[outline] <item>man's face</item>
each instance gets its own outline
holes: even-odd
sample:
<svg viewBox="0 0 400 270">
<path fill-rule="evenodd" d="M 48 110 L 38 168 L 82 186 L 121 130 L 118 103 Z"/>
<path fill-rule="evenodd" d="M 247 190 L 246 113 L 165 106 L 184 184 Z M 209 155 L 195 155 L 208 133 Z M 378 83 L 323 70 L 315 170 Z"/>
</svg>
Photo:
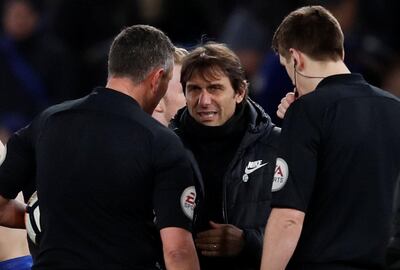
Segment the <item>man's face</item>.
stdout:
<svg viewBox="0 0 400 270">
<path fill-rule="evenodd" d="M 227 122 L 233 115 L 237 104 L 243 100 L 245 94 L 244 90 L 239 93 L 235 92 L 228 77 L 220 71 L 215 78 L 211 78 L 207 81 L 202 75 L 195 72 L 186 84 L 186 101 L 189 114 L 198 122 L 207 126 L 220 126 Z"/>
<path fill-rule="evenodd" d="M 175 65 L 173 70 L 173 74 L 172 78 L 169 82 L 167 91 L 152 114 L 153 117 L 163 124 L 167 126 L 172 118 L 180 108 L 184 107 L 186 102 L 181 83 L 180 84 L 180 79 L 181 65 Z"/>
<path fill-rule="evenodd" d="M 17 40 L 21 40 L 25 39 L 29 37 L 33 34 L 37 27 L 38 23 L 38 15 L 29 4 L 22 2 L 15 2 L 9 5 L 3 17 L 3 27 L 6 33 L 14 39 Z"/>
</svg>

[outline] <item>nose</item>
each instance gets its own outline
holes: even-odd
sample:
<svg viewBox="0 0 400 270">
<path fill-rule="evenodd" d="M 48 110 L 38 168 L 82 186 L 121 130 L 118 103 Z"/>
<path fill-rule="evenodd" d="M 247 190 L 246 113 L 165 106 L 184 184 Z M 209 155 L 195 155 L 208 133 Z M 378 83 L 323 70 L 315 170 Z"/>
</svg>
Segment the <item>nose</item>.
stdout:
<svg viewBox="0 0 400 270">
<path fill-rule="evenodd" d="M 211 97 L 210 92 L 209 94 L 207 90 L 203 89 L 200 94 L 199 97 L 198 102 L 200 106 L 206 106 L 211 104 Z"/>
</svg>

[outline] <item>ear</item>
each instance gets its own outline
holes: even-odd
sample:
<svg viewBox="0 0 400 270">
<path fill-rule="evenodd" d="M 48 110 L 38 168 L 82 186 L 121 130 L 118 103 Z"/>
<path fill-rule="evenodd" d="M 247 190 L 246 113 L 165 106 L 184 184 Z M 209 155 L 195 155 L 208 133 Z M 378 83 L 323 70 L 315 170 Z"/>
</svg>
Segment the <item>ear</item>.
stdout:
<svg viewBox="0 0 400 270">
<path fill-rule="evenodd" d="M 164 74 L 165 74 L 165 70 L 163 68 L 159 68 L 157 69 L 156 69 L 152 72 L 149 74 L 149 78 L 150 86 L 152 91 L 157 91 L 158 88 L 162 78 L 163 78 Z"/>
<path fill-rule="evenodd" d="M 243 81 L 242 88 L 241 86 L 238 92 L 235 92 L 235 100 L 237 104 L 241 103 L 243 100 L 246 94 L 247 88 L 248 88 L 248 84 L 247 81 Z"/>
<path fill-rule="evenodd" d="M 300 51 L 293 48 L 290 48 L 289 51 L 291 55 L 291 58 L 293 62 L 293 66 L 297 69 L 302 69 L 304 64 L 302 53 Z"/>
</svg>

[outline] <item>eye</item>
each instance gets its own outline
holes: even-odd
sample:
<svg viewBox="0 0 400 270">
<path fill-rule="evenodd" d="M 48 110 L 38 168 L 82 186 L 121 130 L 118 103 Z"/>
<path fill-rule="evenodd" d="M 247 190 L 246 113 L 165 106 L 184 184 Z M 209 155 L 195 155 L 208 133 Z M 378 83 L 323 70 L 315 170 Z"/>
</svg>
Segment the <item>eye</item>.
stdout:
<svg viewBox="0 0 400 270">
<path fill-rule="evenodd" d="M 186 86 L 186 92 L 192 92 L 199 91 L 201 88 L 199 86 L 193 85 L 190 85 Z"/>
<path fill-rule="evenodd" d="M 207 88 L 211 91 L 223 90 L 221 89 L 223 89 L 222 85 L 218 84 L 214 84 L 212 85 L 211 85 Z"/>
</svg>

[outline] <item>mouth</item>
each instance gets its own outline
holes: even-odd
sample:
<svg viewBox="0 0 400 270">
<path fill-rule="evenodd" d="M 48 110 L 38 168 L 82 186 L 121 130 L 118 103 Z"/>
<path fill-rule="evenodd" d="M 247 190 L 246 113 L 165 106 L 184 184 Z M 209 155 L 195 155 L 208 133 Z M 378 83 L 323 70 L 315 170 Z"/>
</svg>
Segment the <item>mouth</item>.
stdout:
<svg viewBox="0 0 400 270">
<path fill-rule="evenodd" d="M 201 121 L 212 121 L 215 117 L 217 114 L 217 112 L 213 111 L 208 111 L 206 112 L 197 112 L 198 115 Z"/>
</svg>

